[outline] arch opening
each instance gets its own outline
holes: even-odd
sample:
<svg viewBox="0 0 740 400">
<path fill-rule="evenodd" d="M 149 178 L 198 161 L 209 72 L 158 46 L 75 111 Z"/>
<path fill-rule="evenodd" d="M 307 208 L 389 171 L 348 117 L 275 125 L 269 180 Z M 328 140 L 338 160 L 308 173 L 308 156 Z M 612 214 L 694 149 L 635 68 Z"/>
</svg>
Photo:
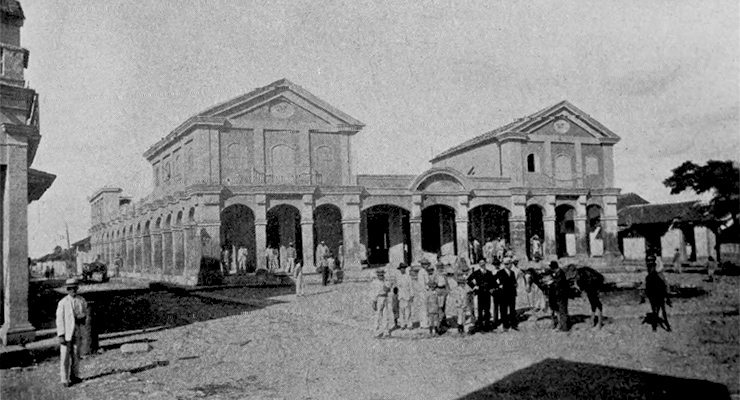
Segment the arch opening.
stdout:
<svg viewBox="0 0 740 400">
<path fill-rule="evenodd" d="M 488 242 L 492 242 L 487 247 L 493 246 L 498 250 L 502 243 L 506 244 L 510 243 L 509 219 L 510 213 L 506 208 L 496 205 L 484 204 L 473 208 L 468 211 L 468 225 L 469 245 L 472 250 L 470 256 L 472 262 L 477 262 L 486 257 L 484 250 Z"/>
<path fill-rule="evenodd" d="M 234 204 L 222 210 L 220 216 L 220 237 L 222 249 L 228 256 L 221 260 L 224 266 L 223 271 L 224 275 L 243 274 L 254 271 L 256 267 L 256 262 L 257 250 L 255 244 L 255 219 L 253 211 L 247 206 L 240 204 Z M 191 214 L 195 211 L 191 208 Z M 240 249 L 242 255 L 240 260 Z"/>
<path fill-rule="evenodd" d="M 422 210 L 422 219 L 421 224 L 422 232 L 421 237 L 422 251 L 436 255 L 437 259 L 446 256 L 454 255 L 458 254 L 455 221 L 455 210 L 449 206 L 438 204 L 426 208 Z"/>
<path fill-rule="evenodd" d="M 411 263 L 410 213 L 403 208 L 393 205 L 383 204 L 373 206 L 361 212 L 360 233 L 360 241 L 361 249 L 360 254 L 361 262 L 372 265 L 397 264 L 401 262 Z"/>
<path fill-rule="evenodd" d="M 556 208 L 556 248 L 558 257 L 572 257 L 576 255 L 576 246 L 575 219 L 574 221 L 575 211 L 571 205 L 561 205 Z"/>
<path fill-rule="evenodd" d="M 544 245 L 545 241 L 544 230 L 544 213 L 542 208 L 538 205 L 530 205 L 525 209 L 526 217 L 525 227 L 526 231 L 526 248 L 527 254 L 530 260 L 544 259 L 545 252 Z"/>
</svg>

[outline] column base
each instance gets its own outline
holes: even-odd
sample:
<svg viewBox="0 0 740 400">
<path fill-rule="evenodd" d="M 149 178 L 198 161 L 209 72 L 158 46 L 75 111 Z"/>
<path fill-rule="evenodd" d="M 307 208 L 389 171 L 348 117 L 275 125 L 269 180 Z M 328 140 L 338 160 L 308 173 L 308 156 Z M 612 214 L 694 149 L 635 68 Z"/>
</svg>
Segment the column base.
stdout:
<svg viewBox="0 0 740 400">
<path fill-rule="evenodd" d="M 34 341 L 35 337 L 35 328 L 30 323 L 26 323 L 19 326 L 11 327 L 6 322 L 0 329 L 0 340 L 4 346 L 13 345 L 20 345 Z"/>
</svg>

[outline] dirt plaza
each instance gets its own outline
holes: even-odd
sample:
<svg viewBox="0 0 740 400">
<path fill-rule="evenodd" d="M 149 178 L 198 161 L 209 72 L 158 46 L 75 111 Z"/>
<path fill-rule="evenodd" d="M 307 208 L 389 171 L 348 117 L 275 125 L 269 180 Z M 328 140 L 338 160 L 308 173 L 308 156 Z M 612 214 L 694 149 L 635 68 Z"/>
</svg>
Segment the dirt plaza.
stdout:
<svg viewBox="0 0 740 400">
<path fill-rule="evenodd" d="M 585 298 L 572 300 L 571 313 L 575 325 L 570 333 L 552 332 L 549 319 L 533 317 L 520 324 L 520 331 L 485 333 L 464 337 L 453 330 L 439 337 L 429 338 L 421 329 L 393 331 L 390 339 L 373 339 L 369 298 L 363 295 L 368 283 L 362 280 L 333 286 L 309 285 L 307 297 L 298 298 L 283 289 L 230 288 L 175 295 L 166 291 L 146 292 L 150 315 L 162 310 L 178 314 L 172 327 L 138 334 L 122 334 L 102 337 L 100 353 L 83 359 L 81 371 L 83 382 L 68 389 L 59 387 L 57 358 L 51 358 L 29 367 L 2 370 L 2 399 L 108 399 L 131 398 L 162 399 L 218 399 L 267 398 L 303 399 L 352 398 L 360 399 L 549 398 L 656 398 L 689 389 L 736 397 L 740 392 L 739 373 L 737 277 L 722 277 L 715 283 L 704 282 L 702 274 L 668 274 L 669 282 L 707 290 L 703 296 L 676 299 L 669 313 L 674 332 L 654 331 L 640 321 L 649 307 L 636 294 L 628 292 L 604 296 L 607 323 L 602 330 L 590 328 L 585 320 L 590 311 Z M 148 342 L 152 351 L 124 355 L 120 350 L 121 344 Z M 607 274 L 607 280 L 639 281 L 645 273 Z"/>
</svg>

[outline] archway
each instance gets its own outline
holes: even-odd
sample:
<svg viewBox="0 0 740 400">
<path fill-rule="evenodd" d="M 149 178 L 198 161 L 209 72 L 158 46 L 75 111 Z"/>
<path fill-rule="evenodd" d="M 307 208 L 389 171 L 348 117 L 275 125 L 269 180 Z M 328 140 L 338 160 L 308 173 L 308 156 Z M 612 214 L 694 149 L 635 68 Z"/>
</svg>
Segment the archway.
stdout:
<svg viewBox="0 0 740 400">
<path fill-rule="evenodd" d="M 587 240 L 589 253 L 591 257 L 598 257 L 603 256 L 604 246 L 602 234 L 601 217 L 601 207 L 595 204 L 587 206 L 587 229 L 588 235 Z"/>
<path fill-rule="evenodd" d="M 247 248 L 247 255 L 246 270 L 238 270 L 236 261 L 231 263 L 232 266 L 230 271 L 224 271 L 230 273 L 238 273 L 253 272 L 256 268 L 256 259 L 257 251 L 255 241 L 255 219 L 253 211 L 247 206 L 240 204 L 234 204 L 221 210 L 220 219 L 220 239 L 222 245 L 230 250 L 230 254 L 236 255 L 241 247 Z M 194 210 L 190 209 L 189 219 L 193 218 Z"/>
<path fill-rule="evenodd" d="M 283 255 L 292 242 L 296 250 L 297 259 L 302 259 L 302 232 L 300 223 L 301 217 L 300 212 L 296 207 L 285 204 L 281 204 L 270 209 L 267 213 L 267 235 L 266 242 L 268 248 L 277 250 L 278 255 Z M 279 265 L 283 265 L 284 258 L 278 258 Z M 257 249 L 263 251 L 266 249 Z M 260 253 L 262 255 L 267 253 Z"/>
<path fill-rule="evenodd" d="M 332 204 L 325 204 L 316 207 L 313 214 L 314 222 L 314 228 L 313 233 L 314 241 L 314 245 L 317 246 L 323 242 L 329 249 L 335 258 L 340 256 L 339 252 L 339 248 L 343 243 L 343 235 L 341 210 L 336 206 Z"/>
<path fill-rule="evenodd" d="M 510 211 L 505 208 L 497 205 L 484 204 L 468 210 L 468 226 L 469 242 L 473 250 L 470 255 L 472 262 L 478 262 L 483 256 L 482 248 L 487 241 L 503 238 L 506 243 L 510 243 L 509 220 Z"/>
<path fill-rule="evenodd" d="M 374 206 L 362 211 L 360 227 L 361 245 L 365 247 L 365 251 L 361 253 L 361 261 L 365 261 L 369 264 L 397 264 L 401 262 L 410 263 L 411 257 L 410 226 L 410 212 L 398 206 L 383 204 Z"/>
<path fill-rule="evenodd" d="M 574 219 L 575 211 L 573 207 L 569 205 L 561 205 L 556 208 L 556 241 L 557 257 L 571 257 L 576 255 L 576 246 L 575 223 Z"/>
<path fill-rule="evenodd" d="M 535 253 L 533 246 L 534 243 L 533 238 L 539 241 L 539 256 L 544 259 L 545 253 L 544 245 L 545 241 L 544 233 L 543 210 L 539 205 L 531 205 L 526 208 L 526 249 L 530 260 L 534 259 Z"/>
<path fill-rule="evenodd" d="M 456 242 L 455 210 L 449 206 L 437 204 L 426 208 L 422 210 L 422 220 L 421 224 L 422 230 L 421 240 L 422 244 L 422 251 L 437 254 L 438 257 L 458 254 Z"/>
</svg>

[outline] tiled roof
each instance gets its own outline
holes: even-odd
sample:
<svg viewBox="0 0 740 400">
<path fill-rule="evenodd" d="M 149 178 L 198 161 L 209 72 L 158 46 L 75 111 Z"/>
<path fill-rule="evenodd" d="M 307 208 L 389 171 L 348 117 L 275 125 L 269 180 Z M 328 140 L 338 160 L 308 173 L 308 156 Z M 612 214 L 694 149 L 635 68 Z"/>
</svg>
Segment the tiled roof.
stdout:
<svg viewBox="0 0 740 400">
<path fill-rule="evenodd" d="M 696 206 L 700 203 L 697 201 L 689 201 L 687 202 L 660 204 L 654 204 L 634 205 L 628 206 L 618 211 L 619 226 L 627 226 L 639 224 L 659 224 L 664 223 L 669 224 L 675 220 L 687 222 L 705 222 L 711 219 L 705 216 Z"/>
<path fill-rule="evenodd" d="M 618 211 L 628 206 L 649 204 L 649 202 L 640 196 L 634 193 L 626 193 L 621 195 L 617 199 L 617 211 Z"/>
</svg>

